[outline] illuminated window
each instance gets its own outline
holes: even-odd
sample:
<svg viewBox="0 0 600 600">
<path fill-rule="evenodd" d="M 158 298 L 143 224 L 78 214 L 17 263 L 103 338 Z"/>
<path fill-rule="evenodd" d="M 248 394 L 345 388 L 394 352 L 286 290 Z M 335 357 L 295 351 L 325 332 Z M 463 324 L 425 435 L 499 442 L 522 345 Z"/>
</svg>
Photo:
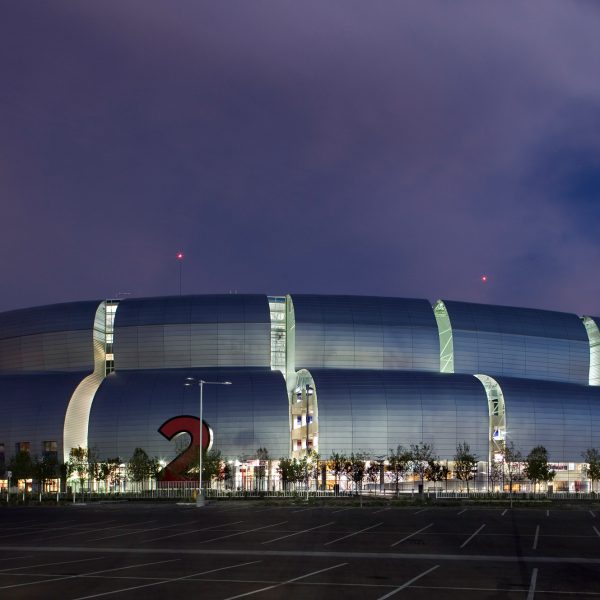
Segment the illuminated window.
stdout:
<svg viewBox="0 0 600 600">
<path fill-rule="evenodd" d="M 30 453 L 30 446 L 31 446 L 30 442 L 17 442 L 15 445 L 15 449 L 16 453 L 23 452 Z"/>
</svg>

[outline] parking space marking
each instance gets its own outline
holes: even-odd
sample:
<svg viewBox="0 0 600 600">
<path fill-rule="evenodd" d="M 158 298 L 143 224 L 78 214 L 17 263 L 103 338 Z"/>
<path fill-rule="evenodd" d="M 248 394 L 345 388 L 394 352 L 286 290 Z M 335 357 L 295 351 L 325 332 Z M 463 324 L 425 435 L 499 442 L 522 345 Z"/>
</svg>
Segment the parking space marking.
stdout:
<svg viewBox="0 0 600 600">
<path fill-rule="evenodd" d="M 21 559 L 30 558 L 33 556 L 31 555 L 26 555 L 24 556 L 10 557 L 6 558 L 2 558 L 1 557 L 0 562 L 15 560 Z"/>
<path fill-rule="evenodd" d="M 413 512 L 414 515 L 419 514 L 428 510 L 428 508 L 424 508 L 420 510 L 415 512 L 414 514 Z"/>
<path fill-rule="evenodd" d="M 383 512 L 391 510 L 391 507 L 386 507 L 388 508 L 385 508 L 378 510 L 374 512 L 373 513 L 373 514 L 377 514 Z"/>
<path fill-rule="evenodd" d="M 257 528 L 243 531 L 215 538 L 198 542 L 202 544 L 233 537 L 250 533 L 257 531 L 266 529 L 287 523 L 289 521 L 285 521 L 277 523 Z"/>
<path fill-rule="evenodd" d="M 465 547 L 485 526 L 485 524 L 483 524 L 480 528 L 475 531 L 468 539 L 463 542 L 460 546 L 461 549 Z"/>
<path fill-rule="evenodd" d="M 408 587 L 413 583 L 421 578 L 437 569 L 441 565 L 435 565 L 435 566 L 427 570 L 408 581 L 404 584 L 395 589 L 388 593 L 378 598 L 377 600 L 384 600 L 390 597 L 400 591 Z"/>
<path fill-rule="evenodd" d="M 598 536 L 599 538 L 600 536 L 600 532 L 594 525 L 593 528 L 595 532 Z"/>
<path fill-rule="evenodd" d="M 406 536 L 400 540 L 397 541 L 390 545 L 390 547 L 393 547 L 407 540 L 431 527 L 435 523 L 430 523 L 430 524 L 424 527 L 413 533 Z"/>
<path fill-rule="evenodd" d="M 222 524 L 214 526 L 186 531 L 150 539 L 148 540 L 142 540 L 141 543 L 148 543 L 152 542 L 171 538 L 185 535 L 189 535 L 193 533 L 217 529 L 230 525 L 234 525 L 239 524 L 245 522 L 242 520 L 235 522 Z"/>
<path fill-rule="evenodd" d="M 528 592 L 527 599 L 528 600 L 533 600 L 535 592 L 536 583 L 538 571 L 538 568 L 534 568 L 532 572 L 532 575 Z"/>
<path fill-rule="evenodd" d="M 548 509 L 546 512 L 546 516 L 549 517 L 549 515 L 550 511 Z"/>
<path fill-rule="evenodd" d="M 40 538 L 35 538 L 40 541 L 51 539 L 53 540 L 59 538 L 92 533 L 114 529 L 117 529 L 131 526 L 130 522 L 124 524 L 111 526 L 109 527 L 97 527 L 89 529 L 79 530 L 65 534 L 48 536 Z M 157 521 L 155 520 L 138 523 L 136 525 L 146 524 Z"/>
<path fill-rule="evenodd" d="M 262 542 L 262 544 L 266 544 L 281 540 L 287 538 L 318 529 L 334 524 L 336 522 L 330 522 L 325 524 L 306 529 L 286 535 L 277 538 Z"/>
<path fill-rule="evenodd" d="M 537 548 L 539 536 L 540 526 L 538 525 L 537 524 L 536 529 L 534 539 L 532 547 L 533 550 L 536 550 Z"/>
<path fill-rule="evenodd" d="M 349 563 L 342 563 L 330 567 L 322 569 L 291 579 L 287 580 L 283 582 L 262 588 L 248 592 L 228 597 L 224 600 L 233 600 L 255 594 L 265 591 L 277 588 L 309 577 L 315 575 L 325 572 L 347 565 Z M 75 599 L 78 600 L 85 600 L 83 599 Z"/>
<path fill-rule="evenodd" d="M 314 510 L 320 507 L 310 507 L 299 510 L 292 511 L 291 510 L 292 514 L 300 513 L 312 510 Z"/>
<path fill-rule="evenodd" d="M 69 564 L 103 559 L 104 557 L 98 557 L 100 558 L 77 559 L 77 560 L 46 563 L 16 567 L 5 569 L 0 570 L 0 573 L 31 568 Z"/>
<path fill-rule="evenodd" d="M 177 578 L 171 578 L 164 580 L 136 586 L 90 595 L 77 598 L 73 600 L 88 600 L 92 598 L 97 598 L 103 596 L 115 594 L 123 592 L 166 584 L 193 578 L 212 573 L 240 567 L 261 562 L 262 561 L 251 561 L 234 565 L 209 570 Z"/>
<path fill-rule="evenodd" d="M 54 576 L 52 578 L 48 579 L 31 582 L 1 586 L 0 589 L 9 589 L 18 587 L 22 587 L 40 584 L 77 578 L 80 578 L 91 575 L 97 575 L 103 573 L 125 570 L 138 567 L 149 566 L 163 563 L 180 561 L 182 559 L 171 559 L 167 560 L 157 561 L 133 565 L 102 570 L 86 573 L 58 577 Z M 72 561 L 76 563 L 81 561 Z"/>
<path fill-rule="evenodd" d="M 501 514 L 501 516 L 504 516 L 508 510 L 509 509 L 505 509 Z"/>
<path fill-rule="evenodd" d="M 326 546 L 345 539 L 355 536 L 361 533 L 375 528 L 383 524 L 382 522 L 376 524 L 360 530 L 349 534 L 331 541 L 324 544 Z"/>
<path fill-rule="evenodd" d="M 174 526 L 172 525 L 164 525 L 158 527 L 139 529 L 134 529 L 130 531 L 90 539 L 89 542 L 99 541 L 101 540 L 117 538 L 135 534 L 171 528 Z M 179 523 L 178 526 L 184 526 L 193 524 L 195 522 Z"/>
<path fill-rule="evenodd" d="M 457 513 L 457 516 L 462 514 L 468 510 L 469 509 L 465 508 L 464 509 Z"/>
<path fill-rule="evenodd" d="M 595 518 L 596 518 L 596 514 L 591 510 L 589 511 L 592 517 Z"/>
<path fill-rule="evenodd" d="M 355 507 L 350 507 L 346 508 L 334 511 L 330 514 L 334 514 L 350 510 L 351 510 Z"/>
<path fill-rule="evenodd" d="M 32 535 L 36 535 L 41 532 L 58 531 L 66 529 L 72 529 L 78 526 L 76 525 L 67 525 L 69 526 L 57 527 L 43 527 L 39 529 L 35 529 L 24 532 L 13 533 L 9 534 L 1 535 L 0 538 L 16 537 L 21 536 Z"/>
</svg>

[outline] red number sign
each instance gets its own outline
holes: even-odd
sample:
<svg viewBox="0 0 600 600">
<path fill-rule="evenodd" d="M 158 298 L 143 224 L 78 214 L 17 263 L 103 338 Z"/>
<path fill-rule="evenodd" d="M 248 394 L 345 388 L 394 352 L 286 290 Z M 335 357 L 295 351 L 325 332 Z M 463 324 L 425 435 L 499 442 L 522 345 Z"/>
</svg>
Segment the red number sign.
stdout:
<svg viewBox="0 0 600 600">
<path fill-rule="evenodd" d="M 163 480 L 168 481 L 182 481 L 191 479 L 185 475 L 189 467 L 198 457 L 198 448 L 200 444 L 199 418 L 194 416 L 176 416 L 164 422 L 158 430 L 167 440 L 172 440 L 175 436 L 185 433 L 189 434 L 190 438 L 190 443 L 182 452 L 165 467 Z M 209 426 L 203 420 L 202 427 L 202 446 L 204 450 L 210 449 L 212 442 L 212 432 Z"/>
</svg>

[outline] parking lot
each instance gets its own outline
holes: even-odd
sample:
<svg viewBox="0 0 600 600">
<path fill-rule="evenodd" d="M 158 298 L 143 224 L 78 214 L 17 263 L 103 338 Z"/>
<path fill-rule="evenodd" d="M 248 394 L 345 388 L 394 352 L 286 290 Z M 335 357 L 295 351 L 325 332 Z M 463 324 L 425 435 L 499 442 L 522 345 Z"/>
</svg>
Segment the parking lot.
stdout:
<svg viewBox="0 0 600 600">
<path fill-rule="evenodd" d="M 170 504 L 114 504 L 41 508 L 13 508 L 0 510 L 0 598 L 14 599 L 169 598 L 198 597 L 223 600 L 238 598 L 275 599 L 328 598 L 343 595 L 344 599 L 430 598 L 600 598 L 600 516 L 589 510 L 553 510 L 457 507 L 449 508 L 352 508 L 345 506 L 315 507 L 264 507 L 241 502 L 200 507 Z"/>
</svg>

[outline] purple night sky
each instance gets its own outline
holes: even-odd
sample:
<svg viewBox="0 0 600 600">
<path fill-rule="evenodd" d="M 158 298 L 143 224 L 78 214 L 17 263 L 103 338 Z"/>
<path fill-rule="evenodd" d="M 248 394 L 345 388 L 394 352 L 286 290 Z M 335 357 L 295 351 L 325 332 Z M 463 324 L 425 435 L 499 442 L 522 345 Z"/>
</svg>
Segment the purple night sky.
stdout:
<svg viewBox="0 0 600 600">
<path fill-rule="evenodd" d="M 142 297 L 179 293 L 178 250 L 184 250 L 183 292 L 341 293 L 455 299 L 599 314 L 600 128 L 600 3 L 591 1 L 413 2 L 301 1 L 105 0 L 94 2 L 4 2 L 0 22 L 0 164 L 1 310 L 55 302 L 112 297 L 119 291 Z"/>
</svg>

